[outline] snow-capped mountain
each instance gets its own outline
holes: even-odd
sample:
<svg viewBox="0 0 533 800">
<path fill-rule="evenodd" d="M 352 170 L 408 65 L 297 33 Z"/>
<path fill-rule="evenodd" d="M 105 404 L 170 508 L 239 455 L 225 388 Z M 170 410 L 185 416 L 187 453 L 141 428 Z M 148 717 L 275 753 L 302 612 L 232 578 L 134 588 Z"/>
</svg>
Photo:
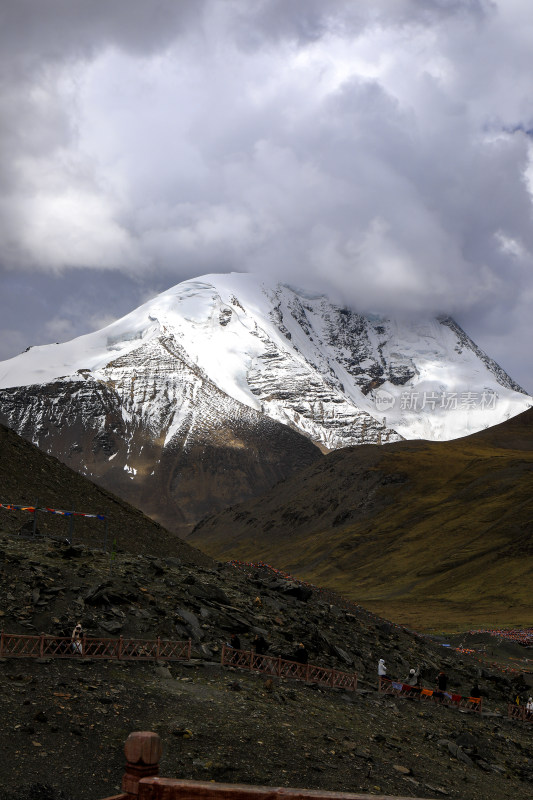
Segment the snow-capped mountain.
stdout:
<svg viewBox="0 0 533 800">
<path fill-rule="evenodd" d="M 178 284 L 104 329 L 62 344 L 35 347 L 0 365 L 0 420 L 77 469 L 135 500 L 148 512 L 165 520 L 176 513 L 183 523 L 193 522 L 203 514 L 257 493 L 319 454 L 312 442 L 324 450 L 365 443 L 385 443 L 404 438 L 451 439 L 493 425 L 530 407 L 533 401 L 510 377 L 475 345 L 454 321 L 448 318 L 404 321 L 364 315 L 333 305 L 325 296 L 312 296 L 284 285 L 268 286 L 251 274 L 208 275 Z M 153 492 L 173 498 L 163 515 Z M 235 492 L 231 471 L 245 472 Z"/>
</svg>

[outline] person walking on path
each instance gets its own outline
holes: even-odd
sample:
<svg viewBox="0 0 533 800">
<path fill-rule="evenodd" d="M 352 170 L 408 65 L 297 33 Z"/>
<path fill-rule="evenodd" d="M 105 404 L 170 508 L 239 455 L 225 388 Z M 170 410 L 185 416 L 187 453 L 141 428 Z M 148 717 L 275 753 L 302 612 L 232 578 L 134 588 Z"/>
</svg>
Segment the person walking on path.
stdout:
<svg viewBox="0 0 533 800">
<path fill-rule="evenodd" d="M 409 686 L 420 691 L 420 668 L 418 665 L 415 671 L 414 667 L 410 669 L 409 674 L 404 683 Z"/>
<path fill-rule="evenodd" d="M 437 683 L 437 687 L 439 691 L 443 692 L 447 690 L 447 678 L 446 674 L 442 671 L 440 671 L 437 677 L 436 681 Z"/>
<path fill-rule="evenodd" d="M 71 649 L 74 654 L 82 655 L 82 626 L 79 621 L 74 628 L 72 632 L 71 641 Z"/>
<path fill-rule="evenodd" d="M 391 680 L 387 676 L 387 668 L 384 659 L 380 658 L 378 662 L 378 666 L 377 670 L 378 676 L 378 690 L 380 689 L 382 682 Z"/>
<path fill-rule="evenodd" d="M 437 688 L 434 693 L 434 697 L 443 699 L 443 694 L 447 689 L 447 677 L 445 673 L 441 670 L 438 674 L 436 680 Z"/>
<path fill-rule="evenodd" d="M 255 639 L 254 637 L 253 644 L 254 648 L 257 655 L 264 655 L 267 651 L 269 647 L 268 643 L 261 634 L 256 634 Z"/>
<path fill-rule="evenodd" d="M 421 667 L 417 667 L 416 670 L 412 667 L 409 671 L 409 674 L 404 683 L 410 686 L 416 686 L 419 684 L 420 668 Z"/>
<path fill-rule="evenodd" d="M 308 664 L 308 652 L 303 643 L 301 641 L 297 647 L 293 657 L 295 661 L 301 664 Z"/>
</svg>

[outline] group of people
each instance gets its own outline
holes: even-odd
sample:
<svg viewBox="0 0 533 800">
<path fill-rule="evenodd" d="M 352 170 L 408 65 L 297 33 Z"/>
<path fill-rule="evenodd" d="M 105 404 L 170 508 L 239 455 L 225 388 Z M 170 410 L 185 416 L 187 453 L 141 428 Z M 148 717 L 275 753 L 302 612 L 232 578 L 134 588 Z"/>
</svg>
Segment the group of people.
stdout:
<svg viewBox="0 0 533 800">
<path fill-rule="evenodd" d="M 293 653 L 289 654 L 281 654 L 282 659 L 294 661 L 301 664 L 307 664 L 309 656 L 304 643 L 300 642 L 296 647 Z M 254 651 L 256 655 L 265 655 L 268 651 L 270 646 L 262 635 L 256 634 L 253 640 L 252 645 Z M 227 642 L 227 646 L 235 650 L 241 650 L 241 642 L 239 636 L 234 632 L 230 638 L 229 642 Z"/>
<path fill-rule="evenodd" d="M 525 704 L 525 709 L 528 714 L 533 714 L 533 697 L 529 696 Z M 521 695 L 518 691 L 514 698 L 514 703 L 517 705 L 522 705 L 521 700 Z"/>
<path fill-rule="evenodd" d="M 444 671 L 441 670 L 436 677 L 435 684 L 435 690 L 433 690 L 433 697 L 442 697 L 448 688 L 448 678 Z M 402 683 L 411 687 L 416 690 L 421 691 L 420 678 L 420 667 L 415 668 L 410 668 L 409 673 Z M 387 668 L 384 659 L 380 658 L 378 664 L 378 679 L 391 680 L 387 675 Z M 472 687 L 469 696 L 472 698 L 479 699 L 486 694 L 481 690 L 476 681 Z"/>
<path fill-rule="evenodd" d="M 308 664 L 308 652 L 304 644 L 300 641 L 292 654 L 281 654 L 282 658 L 304 664 Z M 82 655 L 82 642 L 83 634 L 81 622 L 78 622 L 73 629 L 71 637 L 71 651 L 75 654 Z M 402 683 L 411 687 L 416 690 L 421 691 L 420 678 L 420 666 L 410 668 L 409 673 Z M 261 634 L 256 634 L 251 645 L 256 655 L 264 655 L 268 652 L 270 645 Z M 432 696 L 440 697 L 447 691 L 448 683 L 448 678 L 444 671 L 440 671 L 436 677 L 436 686 Z M 380 658 L 378 662 L 378 684 L 381 679 L 391 681 L 387 674 L 387 669 L 384 658 Z M 241 642 L 239 636 L 233 632 L 227 646 L 235 650 L 241 650 Z M 470 697 L 478 699 L 487 694 L 481 690 L 476 680 L 470 691 Z M 526 705 L 526 711 L 533 716 L 533 697 L 529 695 Z M 520 694 L 517 694 L 514 700 L 515 704 L 520 704 Z"/>
</svg>

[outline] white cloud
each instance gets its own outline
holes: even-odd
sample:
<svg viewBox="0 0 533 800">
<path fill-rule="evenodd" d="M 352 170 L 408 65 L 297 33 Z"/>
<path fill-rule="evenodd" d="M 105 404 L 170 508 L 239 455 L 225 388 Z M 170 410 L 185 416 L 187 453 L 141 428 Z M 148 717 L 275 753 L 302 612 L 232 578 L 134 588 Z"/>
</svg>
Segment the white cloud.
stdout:
<svg viewBox="0 0 533 800">
<path fill-rule="evenodd" d="M 3 194 L 0 198 L 0 240 L 4 269 L 54 271 L 77 267 L 119 270 L 141 281 L 165 274 L 176 280 L 206 271 L 252 269 L 300 284 L 311 283 L 360 308 L 447 311 L 471 321 L 507 316 L 527 325 L 522 307 L 532 284 L 531 165 L 533 22 L 527 0 L 441 0 L 356 3 L 346 0 L 230 0 L 226 2 L 118 0 L 104 9 L 76 0 L 52 0 L 45 15 L 38 0 L 22 0 L 5 11 L 0 40 L 7 80 L 0 91 Z"/>
</svg>

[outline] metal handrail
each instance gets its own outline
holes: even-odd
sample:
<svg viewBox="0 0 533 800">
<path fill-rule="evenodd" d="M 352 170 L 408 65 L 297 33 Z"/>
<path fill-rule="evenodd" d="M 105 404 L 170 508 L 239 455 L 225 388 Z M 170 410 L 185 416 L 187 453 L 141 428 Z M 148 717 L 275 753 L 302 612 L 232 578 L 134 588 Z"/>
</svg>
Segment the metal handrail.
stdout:
<svg viewBox="0 0 533 800">
<path fill-rule="evenodd" d="M 175 641 L 159 639 L 147 640 L 136 638 L 101 638 L 84 636 L 75 641 L 70 637 L 61 637 L 47 634 L 31 635 L 7 634 L 2 631 L 0 635 L 0 657 L 21 658 L 76 658 L 85 657 L 93 659 L 148 660 L 189 661 L 191 654 L 191 641 Z"/>
<path fill-rule="evenodd" d="M 508 703 L 508 719 L 516 719 L 525 722 L 533 723 L 533 711 L 528 711 L 526 706 L 521 705 L 517 705 L 516 703 Z"/>
<path fill-rule="evenodd" d="M 310 664 L 303 664 L 299 662 L 268 655 L 259 655 L 252 650 L 248 651 L 234 649 L 224 644 L 221 653 L 221 665 L 230 666 L 264 673 L 273 676 L 290 678 L 327 687 L 342 688 L 353 691 L 357 689 L 357 674 L 345 672 L 333 669 Z"/>
<path fill-rule="evenodd" d="M 423 687 L 411 686 L 398 681 L 391 680 L 384 676 L 379 676 L 379 685 L 378 689 L 380 693 L 417 700 L 421 702 L 433 702 L 450 707 L 460 708 L 478 713 L 482 712 L 482 698 L 469 697 L 448 693 L 450 692 L 423 690 Z"/>
</svg>

